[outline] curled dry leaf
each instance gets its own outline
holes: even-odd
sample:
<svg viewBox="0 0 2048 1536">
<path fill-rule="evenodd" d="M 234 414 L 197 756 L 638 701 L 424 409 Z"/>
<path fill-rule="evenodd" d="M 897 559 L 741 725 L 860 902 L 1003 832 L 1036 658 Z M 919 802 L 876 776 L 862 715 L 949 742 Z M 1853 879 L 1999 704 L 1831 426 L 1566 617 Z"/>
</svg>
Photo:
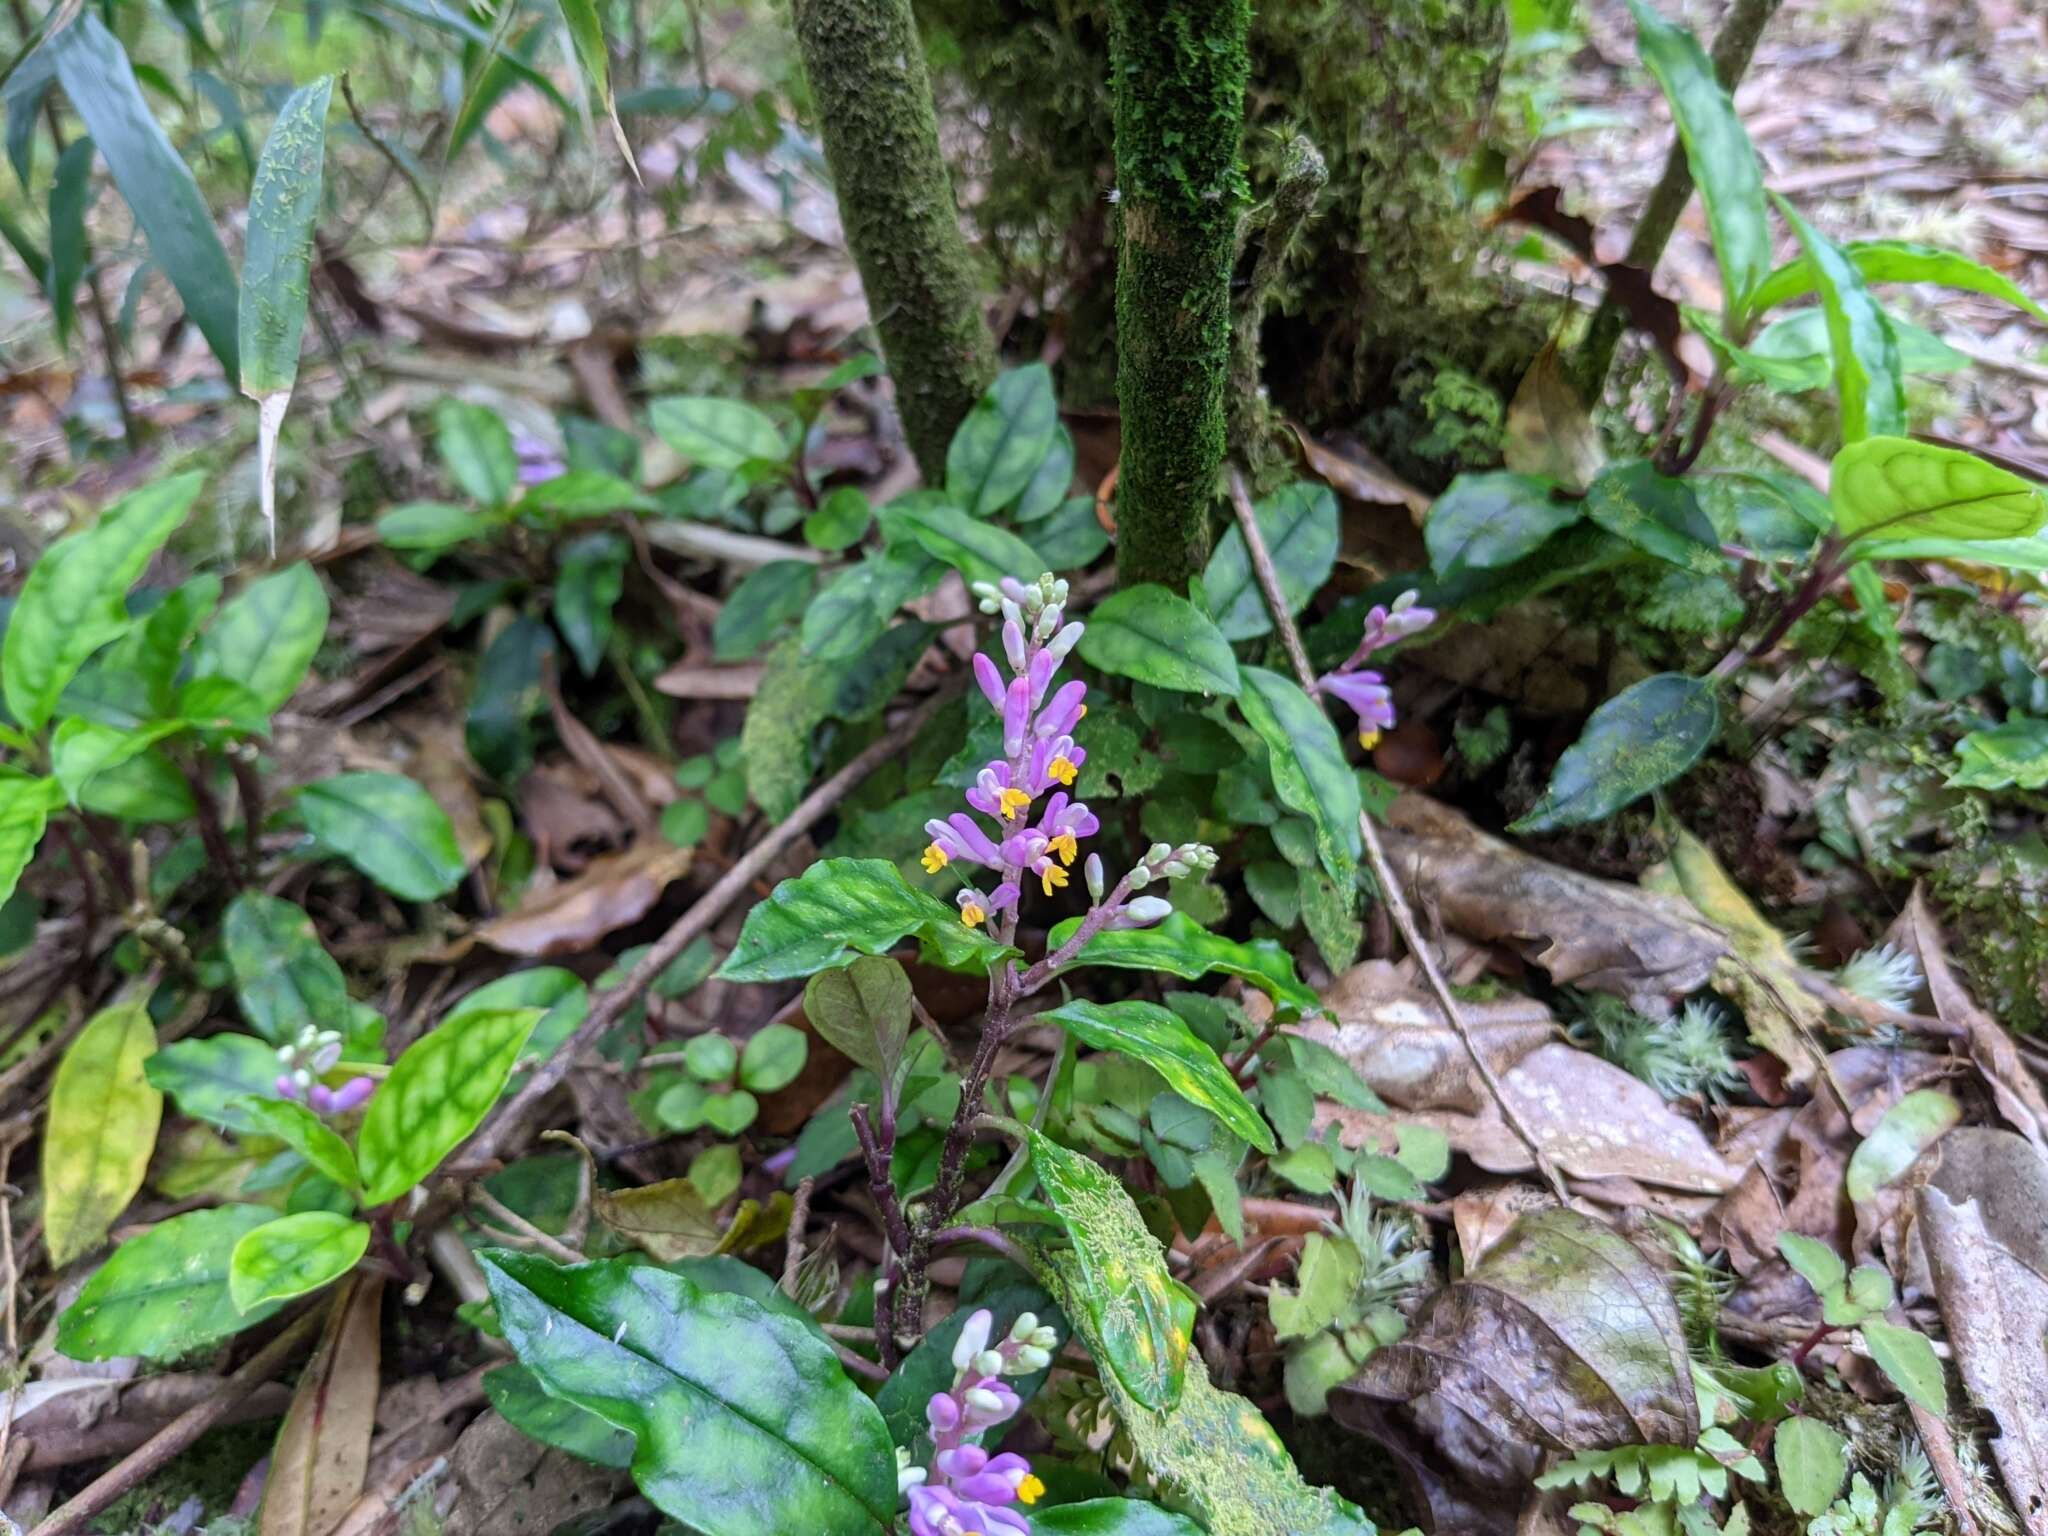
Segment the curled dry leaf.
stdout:
<svg viewBox="0 0 2048 1536">
<path fill-rule="evenodd" d="M 1597 1221 L 1565 1208 L 1527 1212 L 1469 1273 L 1426 1301 L 1407 1337 L 1374 1353 L 1351 1381 L 1331 1392 L 1330 1412 L 1343 1425 L 1393 1441 L 1405 1464 L 1461 1477 L 1460 1502 L 1484 1505 L 1484 1490 L 1517 1491 L 1534 1470 L 1534 1451 L 1587 1451 L 1627 1444 L 1692 1444 L 1701 1429 L 1685 1339 L 1677 1309 L 1658 1271 L 1626 1239 Z"/>
<path fill-rule="evenodd" d="M 1705 985 L 1728 946 L 1683 900 L 1559 868 L 1485 834 L 1457 813 L 1426 797 L 1407 792 L 1391 803 L 1384 839 L 1389 857 L 1418 904 L 1438 914 L 1447 927 L 1480 941 L 1507 945 L 1544 968 L 1558 983 L 1618 993 L 1640 1012 L 1667 1014 L 1673 1001 Z"/>
<path fill-rule="evenodd" d="M 1297 440 L 1308 469 L 1345 497 L 1365 504 L 1405 506 L 1419 527 L 1431 504 L 1431 496 L 1395 473 L 1364 445 L 1340 436 L 1320 441 L 1291 419 L 1286 424 Z"/>
<path fill-rule="evenodd" d="M 513 911 L 479 926 L 475 937 L 490 947 L 504 953 L 536 958 L 585 952 L 609 934 L 644 917 L 660 899 L 667 886 L 689 870 L 693 854 L 650 834 L 622 852 L 594 859 L 582 874 L 544 890 Z"/>
<path fill-rule="evenodd" d="M 1629 1180 L 1693 1194 L 1717 1194 L 1734 1186 L 1740 1172 L 1717 1153 L 1694 1120 L 1668 1105 L 1655 1090 L 1620 1068 L 1561 1041 L 1552 1016 L 1532 999 L 1466 1004 L 1460 1009 L 1475 1044 L 1497 1075 L 1519 1118 L 1561 1170 L 1576 1180 Z M 1324 1102 L 1317 1107 L 1316 1127 L 1336 1126 L 1345 1145 L 1391 1145 L 1401 1124 L 1422 1124 L 1443 1132 L 1454 1147 L 1490 1173 L 1520 1173 L 1534 1166 L 1527 1149 L 1505 1120 L 1434 1000 L 1409 988 L 1392 965 L 1369 961 L 1346 974 L 1325 998 L 1330 1017 L 1297 1025 L 1296 1032 L 1336 1049 L 1394 1110 L 1386 1115 Z"/>
<path fill-rule="evenodd" d="M 1939 1305 L 1962 1379 L 1971 1398 L 1997 1428 L 1991 1447 L 2016 1510 L 2028 1531 L 2048 1529 L 2048 1357 L 2042 1345 L 2048 1334 L 2048 1244 L 2038 1215 L 2048 1203 L 2048 1162 L 2032 1144 L 2011 1133 L 1987 1128 L 1962 1128 L 1945 1139 L 1940 1169 L 1917 1196 L 1920 1228 Z"/>
</svg>

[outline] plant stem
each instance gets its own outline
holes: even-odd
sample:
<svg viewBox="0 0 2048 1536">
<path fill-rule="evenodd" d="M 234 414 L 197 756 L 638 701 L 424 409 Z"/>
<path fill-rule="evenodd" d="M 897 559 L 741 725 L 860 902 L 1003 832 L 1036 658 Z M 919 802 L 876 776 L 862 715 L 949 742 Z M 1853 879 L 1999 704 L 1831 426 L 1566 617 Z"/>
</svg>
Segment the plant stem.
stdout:
<svg viewBox="0 0 2048 1536">
<path fill-rule="evenodd" d="M 1746 647 L 1738 644 L 1721 658 L 1709 675 L 1717 679 L 1729 677 L 1749 662 L 1768 656 L 1784 638 L 1793 626 L 1813 608 L 1844 569 L 1838 558 L 1845 545 L 1833 534 L 1824 538 L 1801 585 L 1784 600 L 1770 625 L 1754 645 Z"/>
<path fill-rule="evenodd" d="M 245 883 L 240 865 L 234 856 L 225 836 L 218 806 L 205 779 L 204 765 L 180 762 L 180 770 L 194 799 L 201 838 L 209 859 L 227 880 L 238 890 Z"/>
<path fill-rule="evenodd" d="M 982 1244 L 1029 1273 L 1030 1267 L 1029 1257 L 1020 1245 L 997 1229 L 985 1226 L 964 1225 L 946 1228 L 934 1234 L 932 1240 L 935 1248 L 970 1242 Z"/>
<path fill-rule="evenodd" d="M 939 137 L 937 118 L 911 0 L 791 0 L 794 29 L 816 104 L 826 158 L 837 192 L 840 212 L 891 375 L 906 437 L 928 484 L 943 485 L 947 451 L 955 430 L 996 375 L 995 352 L 982 309 L 977 272 L 963 237 Z"/>
<path fill-rule="evenodd" d="M 1655 268 L 1693 190 L 1693 177 L 1682 141 L 1675 136 L 1663 171 L 1638 218 L 1623 262 L 1647 272 Z M 1709 54 L 1718 80 L 1731 96 L 1749 67 L 1761 33 L 1783 0 L 1734 0 Z M 1627 316 L 1611 289 L 1602 299 L 1573 358 L 1571 372 L 1582 397 L 1591 404 L 1598 405 Z"/>
</svg>

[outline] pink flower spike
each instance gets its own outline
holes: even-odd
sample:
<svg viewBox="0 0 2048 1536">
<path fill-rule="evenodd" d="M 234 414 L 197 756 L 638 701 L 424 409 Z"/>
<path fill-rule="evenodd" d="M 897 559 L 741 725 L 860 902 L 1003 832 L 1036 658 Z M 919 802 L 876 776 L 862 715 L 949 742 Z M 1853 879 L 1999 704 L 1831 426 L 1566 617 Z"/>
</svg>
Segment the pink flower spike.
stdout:
<svg viewBox="0 0 2048 1536">
<path fill-rule="evenodd" d="M 1006 695 L 1003 718 L 1004 726 L 1004 748 L 1006 756 L 1013 759 L 1022 756 L 1032 710 L 1028 678 L 1020 677 L 1013 680 Z"/>
<path fill-rule="evenodd" d="M 959 1427 L 962 1419 L 962 1411 L 959 1403 L 950 1393 L 940 1392 L 933 1395 L 928 1402 L 927 1419 L 931 1433 L 935 1439 L 949 1435 Z"/>
<path fill-rule="evenodd" d="M 299 1091 L 297 1086 L 289 1075 L 281 1074 L 274 1081 L 274 1088 L 280 1097 L 290 1100 L 295 1100 L 299 1098 Z"/>
<path fill-rule="evenodd" d="M 330 1116 L 347 1113 L 359 1107 L 369 1099 L 374 1088 L 374 1081 L 365 1075 L 353 1079 L 339 1089 L 328 1089 L 325 1085 L 315 1084 L 309 1092 L 310 1105 L 317 1113 Z"/>
<path fill-rule="evenodd" d="M 998 669 L 993 661 L 983 653 L 977 652 L 972 663 L 974 674 L 978 684 L 991 706 L 1000 712 L 1005 707 L 1005 687 Z"/>
<path fill-rule="evenodd" d="M 1019 885 L 1014 881 L 1004 881 L 993 889 L 989 897 L 990 911 L 999 913 L 1014 909 L 1019 901 L 1021 893 Z"/>
</svg>

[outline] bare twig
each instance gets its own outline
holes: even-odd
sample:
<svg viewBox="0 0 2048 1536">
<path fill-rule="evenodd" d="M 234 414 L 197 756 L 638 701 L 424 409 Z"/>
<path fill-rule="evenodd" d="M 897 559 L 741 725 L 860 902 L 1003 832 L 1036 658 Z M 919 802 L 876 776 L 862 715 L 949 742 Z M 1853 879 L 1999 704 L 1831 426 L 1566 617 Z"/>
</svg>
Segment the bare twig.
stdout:
<svg viewBox="0 0 2048 1536">
<path fill-rule="evenodd" d="M 470 1198 L 490 1212 L 494 1219 L 503 1224 L 524 1241 L 541 1250 L 558 1263 L 573 1265 L 584 1263 L 586 1256 L 538 1227 L 496 1198 L 480 1181 L 470 1188 Z"/>
<path fill-rule="evenodd" d="M 794 1194 L 780 1286 L 784 1294 L 794 1297 L 800 1268 L 803 1258 L 814 1180 L 808 1176 L 801 1180 Z"/>
<path fill-rule="evenodd" d="M 1414 917 L 1384 851 L 1369 813 L 1360 813 L 1360 828 L 1364 849 L 1387 908 L 1452 1029 L 1457 1034 L 1477 1072 L 1501 1112 L 1505 1122 L 1529 1151 L 1537 1168 L 1562 1202 L 1568 1198 L 1563 1180 L 1544 1149 L 1519 1116 L 1492 1067 L 1478 1047 Z M 1256 576 L 1301 687 L 1314 698 L 1315 682 L 1305 651 L 1286 602 L 1241 474 L 1233 465 L 1230 478 L 1232 504 Z"/>
<path fill-rule="evenodd" d="M 187 1449 L 258 1387 L 280 1372 L 300 1347 L 312 1339 L 324 1322 L 324 1309 L 314 1308 L 303 1313 L 224 1381 L 216 1393 L 189 1409 L 59 1508 L 37 1530 L 40 1536 L 82 1536 L 99 1513 Z"/>
<path fill-rule="evenodd" d="M 465 1160 L 473 1164 L 497 1158 L 523 1135 L 548 1095 L 558 1086 L 581 1054 L 606 1033 L 695 939 L 708 930 L 796 838 L 809 829 L 872 771 L 902 751 L 902 747 L 953 694 L 951 688 L 930 698 L 898 727 L 886 733 L 810 793 L 788 817 L 767 832 L 657 941 L 619 984 L 599 997 L 571 1037 L 537 1068 L 517 1096 L 499 1105 L 472 1145 Z"/>
</svg>

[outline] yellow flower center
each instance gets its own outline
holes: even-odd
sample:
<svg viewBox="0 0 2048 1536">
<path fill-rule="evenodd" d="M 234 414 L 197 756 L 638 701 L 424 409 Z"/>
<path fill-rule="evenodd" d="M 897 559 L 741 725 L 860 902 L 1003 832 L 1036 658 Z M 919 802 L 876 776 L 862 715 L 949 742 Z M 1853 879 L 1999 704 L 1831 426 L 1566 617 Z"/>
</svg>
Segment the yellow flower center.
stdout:
<svg viewBox="0 0 2048 1536">
<path fill-rule="evenodd" d="M 998 797 L 1000 813 L 1004 819 L 1016 819 L 1020 812 L 1030 805 L 1032 797 L 1021 789 L 1013 787 L 1000 789 Z"/>
<path fill-rule="evenodd" d="M 937 873 L 950 862 L 948 853 L 937 843 L 933 842 L 924 850 L 921 862 L 926 873 Z"/>
<path fill-rule="evenodd" d="M 1066 869 L 1057 864 L 1048 863 L 1047 867 L 1041 872 L 1042 887 L 1045 894 L 1049 896 L 1058 888 L 1063 887 L 1068 883 L 1068 875 Z"/>
<path fill-rule="evenodd" d="M 1034 1504 L 1046 1491 L 1044 1483 L 1034 1474 L 1026 1473 L 1017 1486 L 1017 1497 L 1027 1505 Z"/>
<path fill-rule="evenodd" d="M 966 926 L 973 927 L 980 925 L 986 917 L 986 911 L 975 903 L 969 902 L 961 908 L 961 919 Z"/>
<path fill-rule="evenodd" d="M 1076 837 L 1070 832 L 1063 832 L 1051 840 L 1049 844 L 1050 849 L 1059 854 L 1064 864 L 1071 865 L 1077 856 L 1078 851 Z"/>
<path fill-rule="evenodd" d="M 1047 769 L 1048 775 L 1063 786 L 1071 787 L 1077 777 L 1078 769 L 1067 757 L 1061 755 L 1052 760 Z"/>
<path fill-rule="evenodd" d="M 1361 728 L 1357 736 L 1361 747 L 1369 751 L 1375 748 L 1381 737 L 1381 732 L 1376 729 Z"/>
</svg>

